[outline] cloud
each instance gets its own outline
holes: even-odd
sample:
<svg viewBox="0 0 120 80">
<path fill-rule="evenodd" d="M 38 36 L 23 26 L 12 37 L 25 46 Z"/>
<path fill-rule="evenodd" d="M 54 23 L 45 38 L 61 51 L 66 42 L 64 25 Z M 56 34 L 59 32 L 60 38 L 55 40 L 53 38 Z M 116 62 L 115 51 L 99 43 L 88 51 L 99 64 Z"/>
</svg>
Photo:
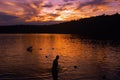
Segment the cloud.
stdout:
<svg viewBox="0 0 120 80">
<path fill-rule="evenodd" d="M 0 19 L 2 19 L 4 21 L 8 21 L 13 20 L 18 18 L 18 17 L 11 15 L 0 12 Z"/>
<path fill-rule="evenodd" d="M 61 16 L 58 14 L 48 14 L 49 16 L 56 17 Z"/>
<path fill-rule="evenodd" d="M 26 21 L 32 22 L 53 21 L 59 20 L 64 21 L 70 20 L 83 18 L 88 17 L 104 14 L 111 14 L 117 12 L 119 12 L 120 14 L 120 0 L 0 0 L 0 23 L 4 21 L 6 21 L 7 24 L 10 20 L 11 23 L 12 21 L 17 23 L 22 22 L 22 21 L 26 23 Z"/>
<path fill-rule="evenodd" d="M 18 24 L 24 23 L 23 20 L 22 20 L 18 17 L 4 13 L 0 12 L 0 25 L 14 25 L 20 23 Z"/>
<path fill-rule="evenodd" d="M 76 1 L 74 0 L 62 0 L 65 2 Z"/>
<path fill-rule="evenodd" d="M 41 7 L 50 8 L 54 6 L 51 2 L 45 4 Z"/>
<path fill-rule="evenodd" d="M 21 17 L 25 19 L 29 19 L 34 16 L 38 16 L 38 14 L 40 14 L 42 9 L 43 9 L 40 5 L 44 3 L 41 1 L 35 1 L 31 3 L 16 3 L 16 7 L 17 6 L 19 10 L 20 7 L 23 11 Z M 19 11 L 18 10 L 18 12 L 19 12 Z M 16 13 L 17 13 L 17 12 L 16 11 Z"/>
<path fill-rule="evenodd" d="M 59 7 L 55 9 L 58 11 L 62 11 L 60 12 L 67 10 L 74 9 L 73 6 L 74 8 L 75 4 L 74 2 L 66 2 L 66 3 L 58 5 Z"/>
<path fill-rule="evenodd" d="M 79 9 L 85 6 L 94 6 L 105 5 L 109 3 L 104 0 L 91 0 L 85 3 L 80 3 L 78 7 L 78 9 Z"/>
</svg>

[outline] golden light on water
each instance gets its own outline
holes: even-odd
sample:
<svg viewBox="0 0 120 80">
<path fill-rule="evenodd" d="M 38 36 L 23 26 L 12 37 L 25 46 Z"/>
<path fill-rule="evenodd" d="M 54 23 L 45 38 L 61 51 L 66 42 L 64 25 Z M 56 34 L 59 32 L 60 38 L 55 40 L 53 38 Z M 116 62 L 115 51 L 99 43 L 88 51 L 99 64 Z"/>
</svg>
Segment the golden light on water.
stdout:
<svg viewBox="0 0 120 80">
<path fill-rule="evenodd" d="M 0 59 L 0 74 L 3 74 L 1 78 L 0 79 L 11 79 L 11 78 L 16 80 L 16 78 L 27 79 L 40 79 L 52 80 L 52 76 L 51 71 L 53 63 L 53 61 L 58 54 L 60 58 L 58 62 L 59 68 L 59 79 L 62 80 L 66 79 L 67 80 L 87 79 L 94 80 L 100 80 L 105 76 L 103 75 L 107 76 L 107 79 L 115 80 L 119 78 L 118 72 L 119 72 L 120 65 L 119 61 L 120 61 L 119 55 L 120 57 L 120 46 L 118 45 L 114 46 L 108 43 L 107 41 L 107 44 L 100 40 L 95 40 L 81 39 L 78 37 L 74 35 L 66 34 L 13 34 L 1 34 L 1 39 L 2 43 L 0 47 L 0 54 L 2 54 Z M 32 46 L 32 52 L 30 52 L 26 50 L 29 46 Z M 115 42 L 111 43 L 114 44 L 114 43 Z M 70 76 L 73 75 L 75 76 Z"/>
</svg>

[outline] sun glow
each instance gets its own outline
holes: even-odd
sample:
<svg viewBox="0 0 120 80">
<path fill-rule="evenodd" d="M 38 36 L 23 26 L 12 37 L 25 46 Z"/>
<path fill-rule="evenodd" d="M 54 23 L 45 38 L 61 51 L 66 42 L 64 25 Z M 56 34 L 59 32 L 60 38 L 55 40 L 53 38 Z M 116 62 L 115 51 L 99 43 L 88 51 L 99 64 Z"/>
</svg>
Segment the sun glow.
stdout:
<svg viewBox="0 0 120 80">
<path fill-rule="evenodd" d="M 9 16 L 12 17 L 18 17 L 16 18 L 20 20 L 18 21 L 27 22 L 39 22 L 56 21 L 68 21 L 75 20 L 88 17 L 95 16 L 103 14 L 108 14 L 120 13 L 120 9 L 119 4 L 120 6 L 120 1 L 117 0 L 113 2 L 113 0 L 83 0 L 85 1 L 79 0 L 53 0 L 55 1 L 51 0 L 0 0 L 0 14 L 4 14 Z M 16 19 L 13 19 L 12 22 L 16 21 Z"/>
<path fill-rule="evenodd" d="M 60 16 L 56 18 L 55 21 L 63 21 L 63 18 Z"/>
</svg>

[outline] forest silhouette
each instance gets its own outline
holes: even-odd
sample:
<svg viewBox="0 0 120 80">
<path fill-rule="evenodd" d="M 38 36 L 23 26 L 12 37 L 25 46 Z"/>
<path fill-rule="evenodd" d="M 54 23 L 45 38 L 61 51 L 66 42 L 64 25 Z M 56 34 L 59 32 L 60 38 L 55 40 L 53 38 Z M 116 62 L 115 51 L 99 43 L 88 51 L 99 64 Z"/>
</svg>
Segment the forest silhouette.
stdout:
<svg viewBox="0 0 120 80">
<path fill-rule="evenodd" d="M 18 25 L 4 26 L 0 26 L 0 33 L 51 33 L 68 34 L 79 34 L 77 35 L 93 38 L 106 38 L 115 39 L 119 39 L 120 29 L 120 14 L 117 13 L 113 15 L 106 15 L 96 16 L 88 18 L 81 19 L 79 20 L 75 20 L 67 22 L 59 23 L 60 24 L 46 25 Z"/>
</svg>

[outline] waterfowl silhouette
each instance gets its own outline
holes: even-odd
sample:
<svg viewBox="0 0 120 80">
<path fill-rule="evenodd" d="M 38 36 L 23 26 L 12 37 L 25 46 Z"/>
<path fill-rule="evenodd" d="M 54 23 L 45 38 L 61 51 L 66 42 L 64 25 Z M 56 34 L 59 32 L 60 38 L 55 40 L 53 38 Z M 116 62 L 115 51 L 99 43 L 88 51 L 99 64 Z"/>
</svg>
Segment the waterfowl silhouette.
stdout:
<svg viewBox="0 0 120 80">
<path fill-rule="evenodd" d="M 28 47 L 27 50 L 28 52 L 32 52 L 33 49 L 32 46 Z"/>
</svg>

